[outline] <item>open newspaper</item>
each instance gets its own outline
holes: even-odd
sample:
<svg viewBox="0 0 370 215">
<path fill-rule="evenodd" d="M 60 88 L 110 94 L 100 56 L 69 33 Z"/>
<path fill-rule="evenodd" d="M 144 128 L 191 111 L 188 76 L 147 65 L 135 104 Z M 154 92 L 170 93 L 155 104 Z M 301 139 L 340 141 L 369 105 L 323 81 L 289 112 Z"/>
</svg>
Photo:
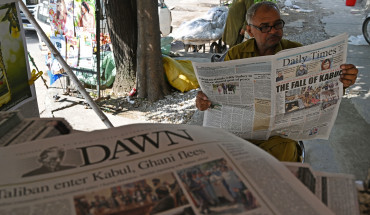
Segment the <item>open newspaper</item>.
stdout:
<svg viewBox="0 0 370 215">
<path fill-rule="evenodd" d="M 283 214 L 334 214 L 287 169 L 283 164 L 267 153 L 249 142 L 221 129 L 186 125 L 148 124 L 135 124 L 121 127 L 87 133 L 74 133 L 1 148 L 0 179 L 0 214 L 56 214 L 65 215 L 132 214 Z"/>
<path fill-rule="evenodd" d="M 285 50 L 274 55 L 222 62 L 210 63 L 193 63 L 197 78 L 202 91 L 206 94 L 212 103 L 212 108 L 206 111 L 203 122 L 204 126 L 223 128 L 245 139 L 266 139 L 271 136 L 278 135 L 297 140 L 314 139 L 328 139 L 331 130 L 337 115 L 343 91 L 343 85 L 339 80 L 341 72 L 340 65 L 346 62 L 347 48 L 347 35 L 343 34 L 331 39 L 311 45 Z"/>
</svg>

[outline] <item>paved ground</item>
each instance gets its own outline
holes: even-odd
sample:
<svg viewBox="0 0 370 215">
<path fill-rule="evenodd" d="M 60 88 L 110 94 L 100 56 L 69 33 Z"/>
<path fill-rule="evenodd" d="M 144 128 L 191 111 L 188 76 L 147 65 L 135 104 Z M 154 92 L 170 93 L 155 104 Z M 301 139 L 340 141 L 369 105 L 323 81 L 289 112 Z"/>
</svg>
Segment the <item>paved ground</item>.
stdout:
<svg viewBox="0 0 370 215">
<path fill-rule="evenodd" d="M 359 69 L 360 73 L 356 85 L 350 88 L 342 102 L 336 122 L 329 140 L 314 140 L 305 142 L 307 156 L 306 161 L 312 165 L 314 169 L 324 171 L 349 173 L 354 174 L 357 179 L 364 179 L 370 166 L 370 132 L 369 90 L 370 45 L 359 46 L 349 45 L 348 52 L 348 62 L 355 64 Z M 305 26 L 312 20 L 306 17 L 317 17 L 316 30 L 311 30 L 310 40 L 326 35 L 330 37 L 346 32 L 350 35 L 356 36 L 361 34 L 361 27 L 364 16 L 362 7 L 359 3 L 354 7 L 347 7 L 344 0 L 298 0 L 292 2 L 300 5 L 306 9 L 311 9 L 315 11 L 309 15 L 303 13 L 292 26 L 300 30 L 297 35 L 309 32 Z M 40 79 L 36 83 L 39 110 L 42 117 L 48 117 L 53 116 L 66 118 L 75 129 L 88 131 L 107 128 L 91 109 L 84 109 L 82 105 L 74 105 L 65 109 L 60 109 L 59 103 L 53 102 L 52 96 L 61 91 L 59 83 L 47 91 L 43 84 Z M 202 16 L 210 7 L 219 5 L 219 0 L 190 0 L 184 1 L 179 5 L 177 0 L 167 0 L 168 7 L 173 8 L 174 27 L 178 27 L 183 21 Z M 35 34 L 28 32 L 26 36 L 29 50 L 43 71 L 45 71 L 44 62 L 41 54 L 38 50 Z M 134 120 L 107 114 L 113 125 L 116 126 L 143 121 L 139 119 Z M 68 98 L 68 102 L 64 101 L 63 106 L 67 103 L 74 104 L 80 101 L 69 101 L 74 99 Z"/>
<path fill-rule="evenodd" d="M 369 89 L 370 83 L 369 71 L 370 65 L 370 45 L 359 46 L 355 45 L 349 45 L 347 61 L 349 63 L 355 64 L 359 70 L 359 76 L 355 85 L 348 90 L 347 94 L 342 101 L 336 122 L 328 141 L 320 140 L 309 141 L 305 144 L 307 149 L 307 162 L 311 164 L 315 169 L 332 172 L 340 172 L 353 174 L 359 179 L 365 179 L 370 165 L 370 124 L 370 117 L 369 112 L 370 101 L 369 97 L 370 93 Z M 363 20 L 365 16 L 363 13 L 362 5 L 358 4 L 354 7 L 345 6 L 344 1 L 336 0 L 319 0 L 320 7 L 324 10 L 329 11 L 328 15 L 323 17 L 321 21 L 323 22 L 325 32 L 330 36 L 335 36 L 340 34 L 346 32 L 351 36 L 357 36 L 362 34 L 361 29 Z"/>
</svg>

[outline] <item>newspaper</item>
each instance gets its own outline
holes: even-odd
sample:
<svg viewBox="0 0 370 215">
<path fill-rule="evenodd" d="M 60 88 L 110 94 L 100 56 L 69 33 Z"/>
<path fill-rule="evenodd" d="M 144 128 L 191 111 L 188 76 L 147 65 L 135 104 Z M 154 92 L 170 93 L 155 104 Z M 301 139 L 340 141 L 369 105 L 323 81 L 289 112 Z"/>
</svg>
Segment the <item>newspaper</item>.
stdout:
<svg viewBox="0 0 370 215">
<path fill-rule="evenodd" d="M 360 214 L 359 205 L 356 188 L 354 176 L 353 175 L 334 173 L 323 172 L 317 171 L 313 171 L 311 167 L 307 164 L 287 162 L 283 162 L 286 167 L 313 193 L 326 205 L 337 215 L 345 215 L 350 214 L 355 215 Z"/>
<path fill-rule="evenodd" d="M 87 133 L 78 133 L 34 141 L 26 144 L 11 145 L 0 149 L 1 162 L 0 167 L 0 214 L 39 214 L 77 215 L 110 214 L 242 214 L 334 214 L 296 178 L 289 171 L 285 166 L 269 154 L 247 141 L 219 128 L 209 128 L 190 125 L 146 124 L 134 124 L 130 125 Z"/>
<path fill-rule="evenodd" d="M 24 142 L 29 141 L 62 135 L 69 134 L 75 132 L 69 124 L 64 118 L 23 118 L 22 114 L 18 111 L 0 111 L 0 147 L 3 147 Z"/>
<path fill-rule="evenodd" d="M 202 91 L 206 94 L 212 103 L 211 108 L 205 111 L 203 126 L 223 128 L 245 139 L 267 139 L 271 136 L 278 135 L 296 140 L 319 139 L 328 139 L 331 130 L 335 121 L 343 93 L 343 85 L 339 80 L 341 72 L 340 65 L 346 62 L 347 48 L 347 34 L 343 34 L 331 39 L 311 45 L 282 51 L 275 55 L 212 63 L 192 63 Z"/>
</svg>

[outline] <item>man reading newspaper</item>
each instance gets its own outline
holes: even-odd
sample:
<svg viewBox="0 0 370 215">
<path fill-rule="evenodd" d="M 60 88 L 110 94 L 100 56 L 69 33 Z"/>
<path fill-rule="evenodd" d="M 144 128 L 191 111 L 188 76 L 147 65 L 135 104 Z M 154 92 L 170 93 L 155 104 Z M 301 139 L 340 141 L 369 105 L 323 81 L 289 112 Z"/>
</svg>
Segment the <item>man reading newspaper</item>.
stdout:
<svg viewBox="0 0 370 215">
<path fill-rule="evenodd" d="M 273 55 L 282 50 L 287 49 L 294 48 L 302 46 L 302 44 L 288 40 L 282 39 L 285 22 L 281 18 L 278 6 L 272 2 L 260 2 L 250 7 L 247 13 L 247 23 L 249 23 L 246 27 L 248 33 L 252 38 L 230 49 L 226 55 L 225 61 L 260 56 Z M 300 152 L 298 143 L 296 141 L 278 136 L 273 136 L 266 140 L 249 140 L 271 154 L 279 160 L 284 161 L 300 161 Z M 343 64 L 339 67 L 343 70 L 339 80 L 343 83 L 344 89 L 354 84 L 357 77 L 358 70 L 353 64 Z M 201 90 L 196 97 L 196 107 L 202 111 L 206 110 L 211 106 L 211 102 L 205 94 Z"/>
</svg>

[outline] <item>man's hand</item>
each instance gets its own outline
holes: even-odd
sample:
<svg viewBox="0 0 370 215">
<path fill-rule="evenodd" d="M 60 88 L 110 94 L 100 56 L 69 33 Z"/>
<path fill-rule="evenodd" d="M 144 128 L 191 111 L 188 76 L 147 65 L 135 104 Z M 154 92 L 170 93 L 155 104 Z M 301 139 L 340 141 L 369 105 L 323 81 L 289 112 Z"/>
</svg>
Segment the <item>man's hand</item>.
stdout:
<svg viewBox="0 0 370 215">
<path fill-rule="evenodd" d="M 340 81 L 342 82 L 344 87 L 346 88 L 352 85 L 356 82 L 358 71 L 358 69 L 352 64 L 343 64 L 339 67 L 342 69 L 342 73 L 340 77 Z"/>
<path fill-rule="evenodd" d="M 196 106 L 199 110 L 204 111 L 208 109 L 211 105 L 211 101 L 209 101 L 207 96 L 201 91 L 199 91 L 196 97 Z"/>
<path fill-rule="evenodd" d="M 240 31 L 240 35 L 243 35 L 243 37 L 245 33 L 245 29 L 243 27 Z"/>
</svg>

